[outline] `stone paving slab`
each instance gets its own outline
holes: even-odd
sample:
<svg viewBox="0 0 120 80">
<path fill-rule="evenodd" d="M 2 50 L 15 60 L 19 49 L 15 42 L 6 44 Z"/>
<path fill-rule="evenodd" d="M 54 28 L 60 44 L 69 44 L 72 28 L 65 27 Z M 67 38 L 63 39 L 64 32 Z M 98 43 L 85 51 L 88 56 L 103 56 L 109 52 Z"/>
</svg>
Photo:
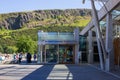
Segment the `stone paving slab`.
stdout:
<svg viewBox="0 0 120 80">
<path fill-rule="evenodd" d="M 118 78 L 112 75 L 106 73 L 102 71 L 92 67 L 91 66 L 86 64 L 87 65 L 66 65 L 59 64 L 55 65 L 0 65 L 0 80 L 120 80 L 120 78 Z"/>
<path fill-rule="evenodd" d="M 53 79 L 57 80 L 62 79 L 66 80 L 67 79 L 73 79 L 73 76 L 71 72 L 70 73 L 67 67 L 68 66 L 62 65 L 55 65 L 53 69 L 49 75 L 47 79 Z"/>
</svg>

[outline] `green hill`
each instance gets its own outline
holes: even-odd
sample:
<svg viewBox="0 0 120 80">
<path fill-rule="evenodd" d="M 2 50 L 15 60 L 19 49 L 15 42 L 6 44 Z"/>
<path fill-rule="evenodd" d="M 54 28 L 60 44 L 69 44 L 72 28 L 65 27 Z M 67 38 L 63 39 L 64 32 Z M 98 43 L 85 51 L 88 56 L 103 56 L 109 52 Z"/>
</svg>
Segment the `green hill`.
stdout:
<svg viewBox="0 0 120 80">
<path fill-rule="evenodd" d="M 87 9 L 67 9 L 65 10 L 42 10 L 27 12 L 14 13 L 4 14 L 0 14 L 0 52 L 7 53 L 12 53 L 18 51 L 18 49 L 17 44 L 21 37 L 23 37 L 23 36 L 32 40 L 35 44 L 37 47 L 37 34 L 38 30 L 41 30 L 49 32 L 53 31 L 60 32 L 72 32 L 75 27 L 79 27 L 80 29 L 80 30 L 90 21 L 91 17 L 91 10 Z M 36 49 L 37 51 L 37 48 Z"/>
</svg>

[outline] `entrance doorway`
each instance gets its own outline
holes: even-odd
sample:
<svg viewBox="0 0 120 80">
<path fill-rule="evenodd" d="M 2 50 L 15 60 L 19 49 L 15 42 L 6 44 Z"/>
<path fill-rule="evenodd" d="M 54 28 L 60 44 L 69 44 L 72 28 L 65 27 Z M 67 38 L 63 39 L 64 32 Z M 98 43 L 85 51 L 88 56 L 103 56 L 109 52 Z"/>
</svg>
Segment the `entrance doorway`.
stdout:
<svg viewBox="0 0 120 80">
<path fill-rule="evenodd" d="M 72 63 L 74 63 L 74 46 L 72 45 L 60 45 L 59 48 L 59 63 L 67 64 Z"/>
<path fill-rule="evenodd" d="M 74 53 L 75 53 L 74 49 L 74 45 L 45 45 L 45 47 L 43 51 L 44 51 L 43 56 L 43 58 L 44 62 L 49 63 L 56 63 L 65 64 L 69 64 L 74 63 Z"/>
<path fill-rule="evenodd" d="M 57 55 L 58 48 L 57 50 L 57 45 L 46 45 L 46 62 L 51 63 L 57 63 L 58 59 L 58 53 Z"/>
</svg>

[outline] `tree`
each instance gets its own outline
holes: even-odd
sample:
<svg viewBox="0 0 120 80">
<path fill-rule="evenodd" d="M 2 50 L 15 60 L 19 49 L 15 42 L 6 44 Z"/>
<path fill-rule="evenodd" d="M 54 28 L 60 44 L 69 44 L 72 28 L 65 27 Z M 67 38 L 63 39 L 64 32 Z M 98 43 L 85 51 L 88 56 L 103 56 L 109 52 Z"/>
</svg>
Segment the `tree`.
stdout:
<svg viewBox="0 0 120 80">
<path fill-rule="evenodd" d="M 0 44 L 0 52 L 3 53 L 4 53 L 4 50 L 2 46 Z"/>
<path fill-rule="evenodd" d="M 27 52 L 34 53 L 36 49 L 36 45 L 35 41 L 33 41 L 29 36 L 25 37 L 27 36 L 23 36 L 19 38 L 17 42 L 18 52 L 23 52 L 23 53 Z"/>
<path fill-rule="evenodd" d="M 13 46 L 7 46 L 7 53 L 13 54 L 13 53 L 17 52 L 17 47 Z"/>
<path fill-rule="evenodd" d="M 14 53 L 13 49 L 11 48 L 7 48 L 6 54 L 7 53 L 11 54 Z"/>
</svg>

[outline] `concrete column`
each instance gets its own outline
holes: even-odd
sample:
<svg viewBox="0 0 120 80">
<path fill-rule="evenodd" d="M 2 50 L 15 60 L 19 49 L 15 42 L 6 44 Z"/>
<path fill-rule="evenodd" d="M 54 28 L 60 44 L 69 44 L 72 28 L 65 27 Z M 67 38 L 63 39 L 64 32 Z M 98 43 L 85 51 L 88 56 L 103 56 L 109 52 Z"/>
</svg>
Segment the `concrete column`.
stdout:
<svg viewBox="0 0 120 80">
<path fill-rule="evenodd" d="M 43 45 L 41 45 L 41 46 L 40 50 L 41 48 L 40 53 L 40 60 L 42 64 L 43 61 L 43 50 L 42 52 L 43 48 Z"/>
<path fill-rule="evenodd" d="M 38 50 L 37 59 L 37 63 L 40 63 L 40 44 L 38 44 Z"/>
<path fill-rule="evenodd" d="M 79 60 L 78 56 L 79 50 L 79 45 L 77 44 L 75 44 L 75 64 L 79 64 Z"/>
<path fill-rule="evenodd" d="M 107 56 L 105 64 L 105 69 L 106 71 L 110 71 L 110 70 L 114 69 L 114 57 L 113 44 L 113 29 L 112 18 L 112 14 L 110 13 L 108 13 L 106 19 L 107 24 L 106 27 L 106 50 L 108 54 L 108 58 Z"/>
<path fill-rule="evenodd" d="M 57 49 L 58 47 L 57 53 L 58 59 L 57 63 L 59 63 L 59 44 L 56 46 L 58 46 Z"/>
<path fill-rule="evenodd" d="M 89 51 L 88 58 L 88 63 L 92 64 L 93 62 L 93 46 L 92 35 L 92 31 L 90 29 L 89 31 L 88 44 Z"/>
<path fill-rule="evenodd" d="M 39 30 L 38 35 L 38 54 L 37 63 L 41 63 L 42 61 L 42 47 L 41 36 L 43 31 Z"/>
<path fill-rule="evenodd" d="M 75 45 L 75 64 L 79 64 L 78 51 L 79 53 L 79 28 L 76 28 L 74 31 L 75 36 L 74 34 L 75 41 L 77 42 Z"/>
<path fill-rule="evenodd" d="M 46 46 L 44 44 L 44 52 L 45 58 L 44 56 L 44 61 L 46 64 Z"/>
</svg>

